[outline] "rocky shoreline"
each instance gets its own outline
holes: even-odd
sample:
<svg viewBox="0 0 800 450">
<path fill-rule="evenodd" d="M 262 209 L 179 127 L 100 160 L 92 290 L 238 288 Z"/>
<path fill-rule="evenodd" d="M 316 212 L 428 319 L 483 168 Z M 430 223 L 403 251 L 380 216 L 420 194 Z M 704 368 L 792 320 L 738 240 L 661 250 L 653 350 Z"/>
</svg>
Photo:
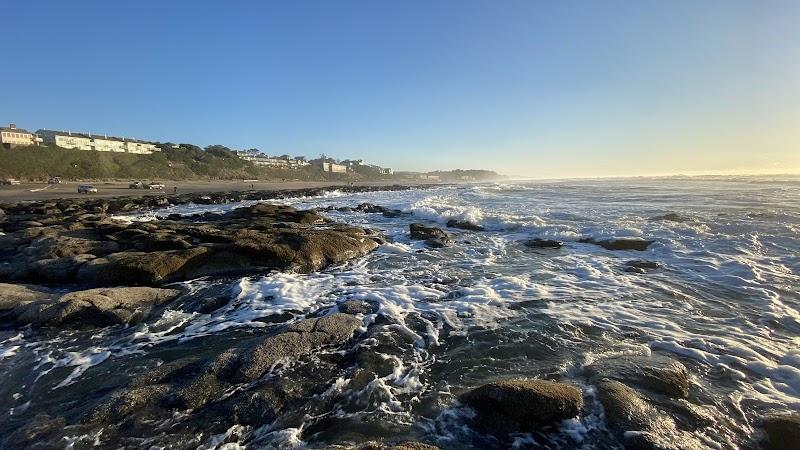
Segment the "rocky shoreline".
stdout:
<svg viewBox="0 0 800 450">
<path fill-rule="evenodd" d="M 0 204 L 0 322 L 7 327 L 71 329 L 134 325 L 146 320 L 172 302 L 188 313 L 209 313 L 223 306 L 228 299 L 186 290 L 179 282 L 198 278 L 236 276 L 273 271 L 311 272 L 364 256 L 386 241 L 380 231 L 332 222 L 316 211 L 263 203 L 237 208 L 223 214 L 171 215 L 148 222 L 126 222 L 112 219 L 115 215 L 171 205 L 208 204 L 320 195 L 329 189 L 307 189 L 296 191 L 230 193 Z M 328 386 L 342 373 L 347 373 L 351 389 L 364 389 L 392 370 L 372 349 L 359 344 L 368 341 L 387 351 L 413 344 L 407 334 L 386 335 L 374 326 L 390 319 L 379 314 L 379 305 L 368 301 L 349 300 L 286 323 L 279 318 L 254 332 L 240 333 L 209 348 L 178 354 L 167 352 L 143 359 L 136 367 L 118 367 L 120 375 L 90 378 L 91 391 L 80 390 L 46 412 L 37 412 L 35 403 L 25 413 L 0 420 L 0 448 L 38 447 L 99 430 L 119 447 L 139 447 L 148 444 L 147 436 L 159 435 L 159 445 L 194 449 L 203 443 L 180 437 L 226 434 L 232 427 L 287 423 L 303 415 L 323 411 L 339 397 Z M 591 399 L 598 399 L 611 432 L 627 449 L 709 449 L 709 444 L 696 436 L 712 423 L 707 410 L 691 401 L 691 373 L 681 362 L 659 354 L 646 355 L 611 355 L 583 366 L 574 380 L 501 378 L 456 394 L 454 402 L 474 410 L 471 426 L 498 437 L 556 429 L 566 422 L 587 415 Z M 799 446 L 800 415 L 776 415 L 763 418 L 764 447 L 776 448 Z M 354 431 L 352 440 L 333 444 L 328 448 L 427 450 L 439 448 L 422 442 L 364 442 Z M 411 238 L 421 240 L 433 250 L 451 246 L 454 236 L 447 230 L 415 222 L 409 228 Z M 643 251 L 654 242 L 642 239 L 586 240 L 576 241 L 613 250 Z M 366 203 L 348 210 L 394 218 L 408 213 Z M 559 251 L 563 242 L 534 239 L 521 244 L 542 251 Z M 470 222 L 453 220 L 446 224 L 462 233 L 481 233 L 486 229 Z M 660 268 L 657 263 L 633 259 L 625 268 L 637 274 Z M 153 428 L 153 424 L 166 423 L 178 414 L 185 418 L 176 434 Z M 397 186 L 376 188 L 338 188 L 346 192 L 408 189 Z"/>
</svg>

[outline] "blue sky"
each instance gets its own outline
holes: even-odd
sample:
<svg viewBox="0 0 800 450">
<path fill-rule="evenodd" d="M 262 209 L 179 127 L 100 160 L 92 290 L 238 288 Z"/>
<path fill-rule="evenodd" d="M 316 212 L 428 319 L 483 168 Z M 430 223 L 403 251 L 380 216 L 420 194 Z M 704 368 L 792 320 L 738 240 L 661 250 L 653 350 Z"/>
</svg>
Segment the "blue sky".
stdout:
<svg viewBox="0 0 800 450">
<path fill-rule="evenodd" d="M 3 16 L 22 18 L 0 27 L 0 41 L 9 52 L 0 72 L 4 92 L 0 104 L 0 120 L 31 129 L 56 128 L 207 145 L 220 143 L 235 148 L 257 147 L 268 153 L 362 158 L 399 169 L 491 168 L 506 174 L 543 177 L 736 172 L 800 172 L 800 2 L 790 1 L 497 1 L 307 1 L 287 2 L 117 1 L 45 2 L 32 0 L 6 2 Z"/>
</svg>

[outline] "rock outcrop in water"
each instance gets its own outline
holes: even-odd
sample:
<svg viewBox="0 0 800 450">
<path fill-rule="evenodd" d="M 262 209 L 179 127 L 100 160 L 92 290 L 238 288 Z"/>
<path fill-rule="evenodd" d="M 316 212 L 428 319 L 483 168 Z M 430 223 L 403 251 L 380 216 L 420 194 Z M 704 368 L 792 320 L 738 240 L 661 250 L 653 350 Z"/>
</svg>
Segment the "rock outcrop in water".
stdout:
<svg viewBox="0 0 800 450">
<path fill-rule="evenodd" d="M 775 414 L 765 417 L 762 422 L 762 427 L 765 432 L 766 436 L 765 448 L 769 450 L 790 449 L 795 449 L 800 448 L 800 413 L 785 413 L 783 414 Z"/>
<path fill-rule="evenodd" d="M 654 354 L 650 356 L 630 355 L 625 355 L 600 359 L 586 368 L 587 373 L 591 379 L 598 380 L 605 378 L 614 380 L 675 398 L 684 398 L 688 395 L 689 387 L 688 371 L 684 365 L 678 361 L 664 356 Z"/>
<path fill-rule="evenodd" d="M 491 430 L 507 432 L 530 432 L 544 426 L 577 416 L 583 407 L 583 398 L 580 389 L 568 384 L 542 380 L 531 380 L 518 379 L 490 383 L 479 387 L 463 395 L 460 399 L 478 412 L 478 421 L 481 426 Z"/>
<path fill-rule="evenodd" d="M 460 220 L 456 219 L 450 219 L 446 224 L 448 228 L 457 228 L 472 231 L 485 231 L 485 228 L 482 226 L 469 221 Z"/>
<path fill-rule="evenodd" d="M 439 248 L 444 247 L 452 243 L 452 240 L 449 234 L 439 228 L 430 226 L 420 223 L 413 223 L 409 225 L 411 239 L 424 240 L 427 245 L 434 248 Z"/>
<path fill-rule="evenodd" d="M 0 306 L 0 317 L 13 320 L 19 323 L 37 326 L 100 326 L 136 323 L 147 317 L 153 307 L 171 300 L 179 295 L 180 291 L 176 289 L 164 289 L 145 287 L 127 287 L 94 289 L 72 292 L 60 295 L 44 288 L 0 283 L 0 296 L 3 300 Z"/>
<path fill-rule="evenodd" d="M 531 248 L 550 249 L 558 249 L 563 246 L 563 242 L 556 240 L 536 238 L 522 242 L 524 246 Z"/>
<path fill-rule="evenodd" d="M 611 428 L 626 448 L 636 449 L 671 450 L 689 450 L 706 448 L 687 432 L 678 429 L 673 418 L 651 405 L 651 403 L 634 390 L 622 383 L 614 380 L 604 379 L 597 384 L 599 398 L 604 410 L 606 418 Z"/>
<path fill-rule="evenodd" d="M 14 225 L 5 228 L 13 230 L 0 237 L 0 280 L 34 281 L 42 284 L 75 283 L 91 286 L 145 285 L 156 286 L 169 282 L 211 276 L 289 269 L 308 272 L 364 255 L 377 247 L 383 239 L 377 233 L 360 228 L 329 223 L 319 214 L 278 205 L 258 204 L 249 207 L 236 209 L 224 215 L 203 215 L 180 220 L 160 220 L 127 224 L 115 221 L 104 215 L 73 214 L 61 211 L 48 213 L 47 224 L 30 225 L 18 230 L 19 217 L 29 217 L 30 209 L 16 210 Z"/>
<path fill-rule="evenodd" d="M 649 240 L 638 238 L 619 238 L 598 240 L 591 238 L 586 238 L 578 240 L 581 243 L 588 243 L 600 246 L 608 250 L 616 251 L 623 250 L 645 251 L 649 246 L 655 242 L 654 240 Z"/>
</svg>

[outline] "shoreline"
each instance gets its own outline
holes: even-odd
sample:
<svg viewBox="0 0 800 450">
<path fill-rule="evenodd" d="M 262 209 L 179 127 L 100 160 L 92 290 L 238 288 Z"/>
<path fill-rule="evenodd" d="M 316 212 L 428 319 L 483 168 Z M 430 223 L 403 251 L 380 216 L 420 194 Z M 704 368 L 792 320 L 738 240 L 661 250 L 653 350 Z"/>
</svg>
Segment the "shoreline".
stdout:
<svg viewBox="0 0 800 450">
<path fill-rule="evenodd" d="M 182 181 L 165 183 L 165 190 L 129 189 L 130 182 L 65 182 L 55 185 L 49 185 L 45 183 L 27 183 L 11 186 L 0 186 L 0 204 L 10 204 L 27 201 L 42 201 L 81 198 L 86 199 L 125 197 L 164 196 L 178 196 L 188 194 L 197 194 L 231 192 L 271 192 L 326 188 L 377 188 L 395 186 L 403 186 L 408 188 L 440 185 L 444 183 L 419 181 L 402 183 L 398 181 L 375 181 L 353 182 L 351 186 L 340 181 L 236 181 L 220 180 L 218 181 Z M 86 194 L 77 194 L 77 187 L 82 184 L 90 184 L 98 188 L 98 193 Z M 177 186 L 177 193 L 173 188 Z"/>
</svg>

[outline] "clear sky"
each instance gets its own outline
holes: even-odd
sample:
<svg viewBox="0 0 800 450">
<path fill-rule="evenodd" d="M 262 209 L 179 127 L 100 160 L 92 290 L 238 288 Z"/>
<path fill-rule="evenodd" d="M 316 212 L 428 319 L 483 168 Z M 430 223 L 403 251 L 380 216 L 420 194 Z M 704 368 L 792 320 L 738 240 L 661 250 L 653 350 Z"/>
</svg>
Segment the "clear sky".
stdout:
<svg viewBox="0 0 800 450">
<path fill-rule="evenodd" d="M 269 154 L 328 155 L 338 158 L 361 158 L 398 169 L 490 168 L 509 175 L 549 177 L 738 172 L 800 172 L 800 1 L 675 0 L 663 1 L 288 1 L 284 2 L 122 1 L 3 1 L 0 121 L 31 129 L 50 128 L 113 134 L 154 140 L 261 149 Z"/>
</svg>

